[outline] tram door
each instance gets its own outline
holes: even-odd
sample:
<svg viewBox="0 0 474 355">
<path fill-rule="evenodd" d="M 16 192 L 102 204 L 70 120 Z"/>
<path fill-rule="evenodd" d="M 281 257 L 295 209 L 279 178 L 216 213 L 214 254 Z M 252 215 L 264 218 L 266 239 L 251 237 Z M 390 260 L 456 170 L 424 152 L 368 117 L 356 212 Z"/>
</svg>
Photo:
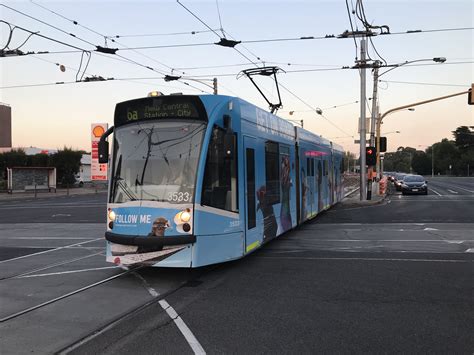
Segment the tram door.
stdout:
<svg viewBox="0 0 474 355">
<path fill-rule="evenodd" d="M 259 246 L 263 241 L 263 223 L 262 214 L 257 212 L 262 202 L 258 199 L 265 199 L 265 191 L 258 188 L 259 178 L 259 173 L 257 161 L 257 143 L 255 138 L 244 136 L 245 176 L 244 174 L 245 186 L 245 234 L 245 253 L 250 252 Z"/>
<path fill-rule="evenodd" d="M 311 218 L 314 215 L 317 209 L 317 205 L 315 205 L 315 195 L 316 197 L 315 190 L 314 167 L 314 158 L 306 158 L 307 162 L 307 176 L 308 198 L 308 214 Z"/>
</svg>

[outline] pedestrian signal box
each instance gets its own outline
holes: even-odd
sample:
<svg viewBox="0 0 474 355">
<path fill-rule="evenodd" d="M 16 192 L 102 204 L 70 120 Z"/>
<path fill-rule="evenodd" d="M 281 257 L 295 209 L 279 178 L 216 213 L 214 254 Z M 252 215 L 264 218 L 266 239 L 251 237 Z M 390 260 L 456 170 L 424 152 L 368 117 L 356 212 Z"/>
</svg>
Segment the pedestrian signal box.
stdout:
<svg viewBox="0 0 474 355">
<path fill-rule="evenodd" d="M 366 147 L 366 163 L 368 166 L 372 166 L 376 165 L 376 148 L 372 146 L 368 146 L 370 147 Z"/>
<path fill-rule="evenodd" d="M 385 137 L 380 137 L 380 147 L 379 152 L 386 152 L 387 150 L 387 138 Z"/>
</svg>

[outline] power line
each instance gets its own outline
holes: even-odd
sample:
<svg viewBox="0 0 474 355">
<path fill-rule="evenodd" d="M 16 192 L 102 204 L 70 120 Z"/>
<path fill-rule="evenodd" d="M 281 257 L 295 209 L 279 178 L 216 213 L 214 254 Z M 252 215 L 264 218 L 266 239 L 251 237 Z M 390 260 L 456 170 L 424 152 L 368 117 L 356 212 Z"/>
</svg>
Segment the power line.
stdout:
<svg viewBox="0 0 474 355">
<path fill-rule="evenodd" d="M 347 135 L 349 135 L 349 133 L 348 133 L 339 127 L 326 117 L 323 114 L 321 109 L 317 107 L 314 107 L 290 90 L 280 82 L 279 85 L 286 91 L 301 102 L 315 113 L 321 116 L 333 126 L 339 130 L 340 131 Z"/>
<path fill-rule="evenodd" d="M 470 86 L 470 84 L 463 85 L 461 84 L 455 84 L 439 83 L 435 83 L 417 82 L 397 81 L 383 80 L 379 80 L 379 82 L 391 83 L 402 84 L 422 85 L 433 86 L 437 86 L 456 87 L 465 87 L 465 88 Z"/>
<path fill-rule="evenodd" d="M 80 52 L 89 52 L 92 50 L 87 50 L 68 43 L 41 34 L 37 32 L 34 32 L 24 28 L 5 21 L 2 21 L 10 25 L 14 25 L 14 28 L 18 28 L 18 29 L 31 34 L 48 40 L 68 47 L 73 48 L 79 51 Z M 36 54 L 40 54 L 38 53 L 33 53 Z"/>
<path fill-rule="evenodd" d="M 186 32 L 182 32 L 160 33 L 138 34 L 116 35 L 107 35 L 106 37 L 111 39 L 116 38 L 129 38 L 150 37 L 170 36 L 187 35 L 192 35 L 204 33 L 207 33 L 215 31 L 215 29 L 211 30 L 191 31 Z"/>
<path fill-rule="evenodd" d="M 107 78 L 92 76 L 94 77 L 87 78 L 77 81 L 65 81 L 49 83 L 26 84 L 6 86 L 0 87 L 0 90 L 7 89 L 26 88 L 51 86 L 62 85 L 79 84 L 97 82 L 123 81 L 133 82 L 133 78 Z M 180 82 L 180 83 L 200 92 L 210 94 L 210 93 L 199 88 L 193 85 L 186 82 Z M 170 86 L 172 88 L 176 88 L 178 87 Z M 164 79 L 162 78 L 154 78 L 157 79 Z"/>
<path fill-rule="evenodd" d="M 354 37 L 352 36 L 337 36 L 333 34 L 321 36 L 306 36 L 290 38 L 274 38 L 266 39 L 244 40 L 239 41 L 238 45 L 253 43 L 267 43 L 276 42 L 299 41 L 315 40 L 334 39 L 345 39 Z M 189 47 L 212 46 L 217 44 L 213 42 L 204 42 L 200 43 L 184 43 L 161 45 L 153 45 L 134 47 L 129 47 L 118 49 L 119 50 L 134 50 L 157 49 Z M 375 34 L 370 37 L 378 36 L 383 37 L 393 35 L 436 32 L 458 31 L 467 30 L 474 30 L 474 26 L 467 28 L 448 29 L 428 30 L 421 30 L 392 33 Z M 214 30 L 212 30 L 213 33 L 218 33 Z"/>
<path fill-rule="evenodd" d="M 48 23 L 18 10 L 4 4 L 0 4 L 2 6 L 10 10 L 20 14 L 24 16 L 34 20 L 45 25 L 63 33 L 67 35 L 77 39 L 81 41 L 94 47 L 96 47 L 97 46 L 93 43 L 81 38 L 76 35 L 72 33 L 70 33 L 62 29 Z"/>
<path fill-rule="evenodd" d="M 349 7 L 348 0 L 346 0 L 346 7 L 349 19 L 352 32 L 353 33 L 354 33 L 354 29 L 350 12 Z M 352 36 L 354 41 L 355 49 L 356 52 L 355 59 L 357 62 L 358 54 L 358 49 L 357 42 L 355 36 Z"/>
<path fill-rule="evenodd" d="M 32 0 L 30 2 L 55 15 L 70 22 L 75 25 L 81 27 L 94 34 L 99 36 L 105 40 L 105 44 L 107 48 L 107 41 L 108 37 L 105 35 L 89 27 L 85 26 L 81 24 L 77 21 L 69 18 L 44 6 L 37 3 Z M 174 69 L 167 65 L 157 60 L 134 49 L 131 50 L 139 55 L 140 55 L 157 63 L 171 70 Z M 109 39 L 113 42 L 118 44 L 125 48 L 128 47 L 112 38 Z M 61 31 L 66 33 L 66 32 L 54 26 L 53 27 Z"/>
<path fill-rule="evenodd" d="M 49 9 L 44 6 L 35 3 L 34 1 L 30 0 L 33 4 L 37 5 L 46 10 L 66 20 L 71 22 L 75 25 L 77 25 L 93 33 L 106 39 L 106 36 L 88 27 L 81 25 L 76 21 L 69 18 L 59 13 Z M 155 69 L 150 66 L 140 63 L 136 61 L 117 54 L 114 52 L 113 54 L 118 57 L 125 61 L 142 67 L 153 71 L 163 75 L 167 75 L 163 72 Z M 136 53 L 154 61 L 161 65 L 166 67 L 173 71 L 173 68 L 146 55 L 141 53 L 136 50 L 132 49 L 132 51 Z M 190 84 L 185 82 L 180 82 L 183 84 L 201 91 L 202 92 L 207 92 L 202 90 L 201 90 Z M 112 39 L 112 41 L 126 48 L 128 48 L 120 43 Z M 97 53 L 102 54 L 97 45 L 96 47 Z M 62 32 L 66 32 L 54 26 L 51 27 L 57 29 Z M 82 62 L 82 55 L 81 57 L 81 64 Z"/>
</svg>

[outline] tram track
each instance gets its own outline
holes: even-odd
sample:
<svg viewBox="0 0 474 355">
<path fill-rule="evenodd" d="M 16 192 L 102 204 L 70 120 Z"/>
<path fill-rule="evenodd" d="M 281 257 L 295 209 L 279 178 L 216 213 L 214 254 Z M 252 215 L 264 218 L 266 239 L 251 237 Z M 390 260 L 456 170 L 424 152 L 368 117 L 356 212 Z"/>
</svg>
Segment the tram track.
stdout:
<svg viewBox="0 0 474 355">
<path fill-rule="evenodd" d="M 50 264 L 45 266 L 32 269 L 28 271 L 21 272 L 6 277 L 2 277 L 1 276 L 0 281 L 4 281 L 24 276 L 32 274 L 36 272 L 47 270 L 56 267 L 66 265 L 71 263 L 89 258 L 95 256 L 100 255 L 104 255 L 103 252 L 97 252 L 99 253 L 95 253 L 88 255 L 76 258 L 58 262 Z"/>
<path fill-rule="evenodd" d="M 103 284 L 143 268 L 145 266 L 139 266 L 135 268 L 128 269 L 118 274 L 96 282 L 67 293 L 49 300 L 36 305 L 8 315 L 0 319 L 0 324 L 21 316 L 54 303 L 72 296 Z"/>
<path fill-rule="evenodd" d="M 129 272 L 135 276 L 150 295 L 151 295 L 152 299 L 139 305 L 91 331 L 86 335 L 70 344 L 55 352 L 55 354 L 62 355 L 69 354 L 97 338 L 115 327 L 120 325 L 138 315 L 147 309 L 159 303 L 164 312 L 170 316 L 170 322 L 181 320 L 179 314 L 177 313 L 172 317 L 169 310 L 171 308 L 165 299 L 184 287 L 194 287 L 197 280 L 206 273 L 213 271 L 222 265 L 214 265 L 204 270 L 196 271 L 196 269 L 189 269 L 190 276 L 184 281 L 175 287 L 163 293 L 158 293 L 151 287 L 146 279 L 137 272 L 143 267 L 140 267 Z M 195 344 L 189 344 L 195 353 L 201 354 L 205 353 L 204 349 L 198 347 L 196 352 Z"/>
</svg>

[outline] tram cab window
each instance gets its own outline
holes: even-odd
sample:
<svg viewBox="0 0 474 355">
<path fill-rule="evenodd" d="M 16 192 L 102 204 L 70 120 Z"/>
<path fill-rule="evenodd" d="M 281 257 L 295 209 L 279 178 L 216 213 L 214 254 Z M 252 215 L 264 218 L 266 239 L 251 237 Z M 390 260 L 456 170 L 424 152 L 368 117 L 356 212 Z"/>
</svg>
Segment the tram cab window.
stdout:
<svg viewBox="0 0 474 355">
<path fill-rule="evenodd" d="M 267 203 L 272 204 L 276 204 L 280 202 L 280 173 L 279 150 L 278 143 L 270 141 L 267 141 L 265 145 L 265 171 L 266 181 Z"/>
<path fill-rule="evenodd" d="M 203 184 L 201 202 L 204 205 L 234 212 L 238 212 L 237 183 L 237 150 L 235 145 L 234 150 L 229 157 L 224 150 L 224 142 L 225 130 L 217 126 L 214 126 L 211 137 L 208 149 Z"/>
</svg>

